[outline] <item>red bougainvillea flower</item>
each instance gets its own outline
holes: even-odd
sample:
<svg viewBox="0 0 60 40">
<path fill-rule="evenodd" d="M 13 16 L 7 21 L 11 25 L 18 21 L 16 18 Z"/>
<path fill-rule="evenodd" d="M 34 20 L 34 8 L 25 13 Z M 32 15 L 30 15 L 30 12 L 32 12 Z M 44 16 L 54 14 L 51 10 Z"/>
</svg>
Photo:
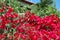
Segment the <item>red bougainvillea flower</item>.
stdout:
<svg viewBox="0 0 60 40">
<path fill-rule="evenodd" d="M 41 17 L 38 16 L 33 13 L 31 13 L 28 11 L 23 16 L 21 16 L 14 12 L 13 12 L 13 8 L 10 7 L 10 6 L 8 8 L 7 7 L 2 7 L 2 9 L 0 10 L 0 14 L 2 11 L 1 10 L 3 9 L 3 12 L 5 8 L 7 8 L 8 11 L 5 12 L 3 15 L 0 16 L 0 29 L 2 29 L 2 30 L 0 30 L 0 40 L 4 40 L 5 38 L 7 38 L 6 40 L 12 40 L 13 39 L 13 40 L 60 40 L 60 18 L 53 14 L 49 15 L 49 16 L 45 16 L 41 18 Z M 3 30 L 3 32 L 2 31 Z M 5 34 L 7 34 L 5 35 Z M 7 24 L 8 24 L 8 25 Z M 1 33 L 2 32 L 2 33 Z"/>
<path fill-rule="evenodd" d="M 13 12 L 12 6 L 11 8 L 9 5 L 8 10 L 9 13 Z"/>
<path fill-rule="evenodd" d="M 3 12 L 2 8 L 1 10 L 0 8 L 0 12 Z"/>
</svg>

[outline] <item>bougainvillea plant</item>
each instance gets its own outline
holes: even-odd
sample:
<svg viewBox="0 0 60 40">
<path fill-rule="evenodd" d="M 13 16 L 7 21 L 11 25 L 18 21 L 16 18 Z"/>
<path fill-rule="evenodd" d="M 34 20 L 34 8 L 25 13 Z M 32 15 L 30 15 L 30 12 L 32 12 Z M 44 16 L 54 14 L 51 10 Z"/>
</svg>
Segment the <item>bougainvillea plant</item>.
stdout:
<svg viewBox="0 0 60 40">
<path fill-rule="evenodd" d="M 2 12 L 5 13 L 0 16 L 0 40 L 60 40 L 60 18 L 59 18 L 53 14 L 49 15 L 50 16 L 45 16 L 42 18 L 38 16 L 37 17 L 34 13 L 30 13 L 28 10 L 23 16 L 20 16 L 12 10 L 14 9 L 10 7 L 4 7 L 3 6 L 3 11 L 1 11 L 2 9 L 1 7 L 0 12 L 1 14 Z M 7 10 L 5 10 L 5 8 L 9 9 Z"/>
</svg>

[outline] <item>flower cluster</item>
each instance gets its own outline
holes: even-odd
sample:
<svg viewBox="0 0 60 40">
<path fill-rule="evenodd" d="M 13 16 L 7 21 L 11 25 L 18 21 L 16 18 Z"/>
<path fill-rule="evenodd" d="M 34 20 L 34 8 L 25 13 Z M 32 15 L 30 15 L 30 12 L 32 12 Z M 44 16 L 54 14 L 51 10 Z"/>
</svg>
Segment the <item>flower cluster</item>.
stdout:
<svg viewBox="0 0 60 40">
<path fill-rule="evenodd" d="M 10 7 L 8 7 L 8 9 L 4 14 L 0 16 L 0 40 L 3 40 L 1 39 L 6 40 L 60 40 L 60 17 L 59 19 L 56 15 L 52 14 L 48 16 L 45 16 L 42 18 L 38 16 L 37 17 L 34 13 L 30 13 L 28 10 L 23 16 L 20 16 L 16 13 L 12 11 L 14 10 Z"/>
</svg>

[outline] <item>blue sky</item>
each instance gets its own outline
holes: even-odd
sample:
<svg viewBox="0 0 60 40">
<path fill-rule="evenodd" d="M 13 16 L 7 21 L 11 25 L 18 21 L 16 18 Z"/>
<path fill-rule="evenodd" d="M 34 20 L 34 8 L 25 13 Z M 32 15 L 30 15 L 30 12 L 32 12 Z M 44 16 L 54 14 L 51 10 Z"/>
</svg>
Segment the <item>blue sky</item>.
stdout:
<svg viewBox="0 0 60 40">
<path fill-rule="evenodd" d="M 56 0 L 55 3 L 56 1 L 56 7 L 60 12 L 60 0 Z M 30 2 L 37 3 L 40 1 L 38 0 L 29 0 Z"/>
<path fill-rule="evenodd" d="M 60 12 L 60 0 L 56 0 L 56 7 Z"/>
<path fill-rule="evenodd" d="M 37 3 L 41 0 L 27 0 L 34 3 Z"/>
</svg>

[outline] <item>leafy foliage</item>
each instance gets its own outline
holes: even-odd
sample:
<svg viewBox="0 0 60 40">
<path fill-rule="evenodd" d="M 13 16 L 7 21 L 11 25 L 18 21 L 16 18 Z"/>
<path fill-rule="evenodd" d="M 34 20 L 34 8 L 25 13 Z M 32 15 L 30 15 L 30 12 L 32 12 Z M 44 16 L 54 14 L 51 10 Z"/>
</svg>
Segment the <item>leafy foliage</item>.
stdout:
<svg viewBox="0 0 60 40">
<path fill-rule="evenodd" d="M 40 0 L 41 2 L 40 3 L 29 6 L 29 7 L 31 10 L 31 12 L 35 13 L 37 15 L 42 17 L 46 15 L 48 15 L 52 13 L 59 16 L 59 13 L 55 6 L 55 2 L 52 0 Z"/>
<path fill-rule="evenodd" d="M 11 6 L 14 10 L 15 12 L 20 13 L 25 12 L 27 9 L 28 5 L 24 4 L 26 5 L 21 6 L 21 2 L 20 2 L 17 0 L 7 0 L 3 1 L 5 0 L 0 0 L 0 2 L 4 4 L 4 6 Z"/>
<path fill-rule="evenodd" d="M 4 1 L 0 0 L 0 2 L 4 3 L 4 5 L 11 6 L 14 10 L 15 12 L 20 13 L 26 12 L 27 10 L 31 11 L 31 12 L 36 14 L 37 15 L 42 17 L 46 15 L 48 15 L 52 13 L 53 13 L 59 16 L 60 16 L 59 14 L 60 14 L 60 12 L 58 12 L 56 8 L 55 7 L 54 1 L 52 0 L 40 0 L 40 3 L 36 4 L 28 5 L 26 4 L 22 5 L 20 4 L 22 3 L 17 0 L 6 0 Z M 53 7 L 53 5 L 54 5 L 54 6 Z"/>
</svg>

